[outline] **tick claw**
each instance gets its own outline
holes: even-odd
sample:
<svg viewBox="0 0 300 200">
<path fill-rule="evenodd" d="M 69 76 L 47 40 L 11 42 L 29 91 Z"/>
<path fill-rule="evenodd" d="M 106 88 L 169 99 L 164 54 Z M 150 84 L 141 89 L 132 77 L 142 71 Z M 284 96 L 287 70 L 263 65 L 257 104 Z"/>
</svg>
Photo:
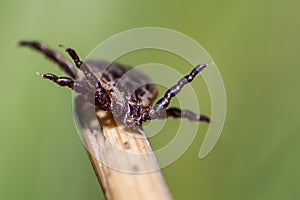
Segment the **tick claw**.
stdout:
<svg viewBox="0 0 300 200">
<path fill-rule="evenodd" d="M 61 48 L 66 49 L 64 45 L 61 44 L 57 45 Z"/>
<path fill-rule="evenodd" d="M 43 77 L 43 74 L 39 72 L 35 72 L 36 75 L 42 77 Z"/>
<path fill-rule="evenodd" d="M 215 65 L 215 63 L 216 62 L 212 61 L 207 64 L 208 65 Z"/>
<path fill-rule="evenodd" d="M 15 42 L 15 41 L 11 43 L 11 47 L 16 47 L 20 45 L 19 42 Z"/>
</svg>

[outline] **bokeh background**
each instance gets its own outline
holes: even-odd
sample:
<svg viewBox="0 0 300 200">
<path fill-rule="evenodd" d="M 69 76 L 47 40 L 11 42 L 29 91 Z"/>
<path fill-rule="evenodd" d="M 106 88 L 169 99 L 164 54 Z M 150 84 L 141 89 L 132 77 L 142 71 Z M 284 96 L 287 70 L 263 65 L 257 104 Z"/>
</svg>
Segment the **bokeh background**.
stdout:
<svg viewBox="0 0 300 200">
<path fill-rule="evenodd" d="M 216 62 L 222 74 L 227 93 L 227 116 L 222 135 L 215 148 L 205 159 L 199 160 L 198 154 L 207 126 L 203 124 L 191 146 L 179 160 L 162 170 L 174 199 L 264 199 L 300 199 L 300 162 L 299 158 L 300 146 L 299 122 L 300 114 L 299 76 L 300 72 L 299 39 L 300 32 L 299 13 L 300 2 L 295 0 L 284 0 L 178 1 L 92 1 L 46 1 L 30 0 L 24 1 L 2 0 L 0 4 L 0 47 L 1 69 L 0 90 L 1 98 L 0 111 L 0 199 L 73 199 L 101 199 L 103 196 L 85 151 L 75 129 L 72 110 L 72 92 L 66 89 L 58 87 L 34 75 L 36 71 L 63 74 L 55 65 L 33 51 L 16 47 L 16 42 L 22 39 L 39 39 L 56 48 L 60 43 L 75 48 L 84 58 L 95 45 L 116 33 L 136 27 L 155 26 L 173 29 L 188 35 L 204 46 Z M 182 67 L 185 62 L 171 55 L 162 54 L 152 57 L 158 52 L 123 58 L 127 64 L 135 64 L 141 62 L 164 62 L 183 74 L 192 66 Z M 209 113 L 210 109 L 209 95 L 203 82 L 200 77 L 193 85 L 196 90 L 203 91 L 199 95 L 202 113 Z M 170 135 L 151 138 L 153 149 L 162 146 L 174 136 Z M 166 126 L 171 134 L 175 120 L 170 119 Z"/>
</svg>

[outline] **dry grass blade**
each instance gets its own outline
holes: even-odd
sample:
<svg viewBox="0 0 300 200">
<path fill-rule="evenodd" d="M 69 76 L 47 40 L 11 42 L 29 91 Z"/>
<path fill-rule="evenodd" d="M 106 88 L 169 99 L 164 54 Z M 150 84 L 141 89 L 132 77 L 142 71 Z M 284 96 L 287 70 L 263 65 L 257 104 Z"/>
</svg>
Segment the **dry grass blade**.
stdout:
<svg viewBox="0 0 300 200">
<path fill-rule="evenodd" d="M 144 133 L 137 133 L 137 130 L 130 130 L 124 126 L 116 124 L 110 113 L 102 111 L 98 112 L 99 120 L 103 129 L 103 133 L 87 128 L 83 129 L 83 138 L 96 174 L 107 199 L 114 200 L 128 199 L 132 200 L 139 199 L 148 200 L 155 199 L 171 199 L 171 196 L 160 171 L 154 154 Z"/>
</svg>

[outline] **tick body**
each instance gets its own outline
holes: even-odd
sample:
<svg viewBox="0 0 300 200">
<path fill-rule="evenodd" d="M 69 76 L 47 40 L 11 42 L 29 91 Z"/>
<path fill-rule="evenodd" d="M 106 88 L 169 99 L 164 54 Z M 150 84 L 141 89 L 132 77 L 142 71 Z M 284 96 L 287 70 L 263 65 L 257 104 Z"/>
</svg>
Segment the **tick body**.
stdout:
<svg viewBox="0 0 300 200">
<path fill-rule="evenodd" d="M 170 117 L 181 118 L 186 118 L 192 121 L 201 121 L 210 122 L 209 117 L 186 110 L 182 110 L 174 107 L 168 108 L 172 98 L 178 94 L 184 86 L 193 80 L 201 71 L 207 67 L 207 64 L 199 64 L 187 75 L 182 78 L 172 87 L 154 104 L 154 101 L 158 93 L 155 84 L 151 83 L 150 79 L 141 72 L 135 69 L 115 63 L 88 61 L 82 62 L 74 49 L 68 48 L 64 49 L 72 59 L 75 65 L 82 73 L 78 73 L 73 64 L 59 53 L 51 49 L 42 43 L 35 41 L 23 41 L 18 44 L 21 46 L 27 46 L 39 51 L 47 57 L 59 65 L 61 69 L 65 71 L 69 77 L 59 77 L 51 73 L 43 74 L 42 77 L 52 81 L 61 86 L 68 87 L 78 93 L 80 98 L 94 106 L 96 111 L 101 110 L 111 112 L 117 121 L 121 122 L 130 127 L 140 126 L 145 121 Z"/>
</svg>

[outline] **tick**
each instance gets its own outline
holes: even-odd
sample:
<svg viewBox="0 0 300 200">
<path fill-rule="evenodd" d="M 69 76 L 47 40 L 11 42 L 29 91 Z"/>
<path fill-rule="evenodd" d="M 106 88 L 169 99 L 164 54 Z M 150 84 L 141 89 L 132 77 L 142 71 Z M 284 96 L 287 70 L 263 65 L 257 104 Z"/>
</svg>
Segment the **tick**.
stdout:
<svg viewBox="0 0 300 200">
<path fill-rule="evenodd" d="M 141 126 L 143 122 L 154 119 L 161 119 L 169 117 L 182 118 L 186 118 L 192 121 L 199 121 L 210 122 L 210 118 L 204 115 L 194 113 L 191 111 L 169 106 L 172 98 L 178 94 L 185 85 L 189 83 L 204 69 L 209 65 L 207 64 L 199 64 L 187 75 L 182 78 L 172 87 L 153 105 L 155 99 L 158 93 L 155 84 L 149 83 L 149 79 L 141 72 L 136 70 L 128 74 L 125 78 L 125 74 L 135 68 L 132 68 L 115 63 L 89 61 L 83 62 L 79 57 L 75 50 L 70 48 L 64 48 L 69 55 L 78 69 L 83 72 L 84 76 L 79 76 L 77 71 L 70 61 L 57 52 L 40 42 L 34 41 L 21 41 L 18 45 L 30 47 L 41 52 L 48 58 L 56 63 L 67 73 L 69 77 L 59 77 L 51 73 L 41 74 L 43 78 L 50 80 L 61 86 L 70 88 L 78 94 L 80 98 L 94 106 L 96 111 L 101 110 L 112 112 L 116 120 L 123 123 L 129 127 Z"/>
</svg>

